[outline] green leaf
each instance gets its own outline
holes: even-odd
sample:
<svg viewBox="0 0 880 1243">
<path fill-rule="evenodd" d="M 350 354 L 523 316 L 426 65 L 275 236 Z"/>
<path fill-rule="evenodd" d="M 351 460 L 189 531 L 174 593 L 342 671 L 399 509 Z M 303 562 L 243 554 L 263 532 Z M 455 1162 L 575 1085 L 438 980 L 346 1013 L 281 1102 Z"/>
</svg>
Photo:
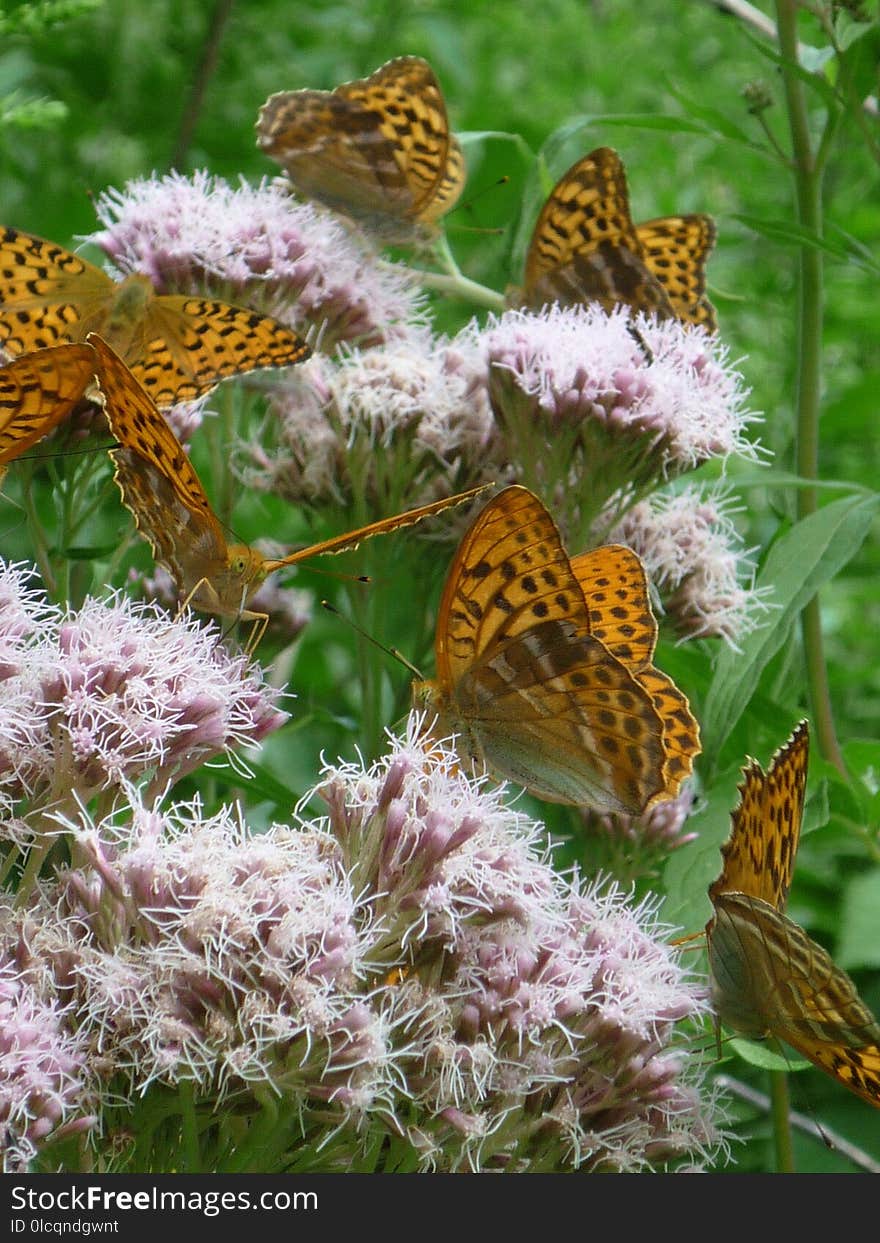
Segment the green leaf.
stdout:
<svg viewBox="0 0 880 1243">
<path fill-rule="evenodd" d="M 289 788 L 276 778 L 266 767 L 254 762 L 249 755 L 244 762 L 249 774 L 246 780 L 248 794 L 261 798 L 277 806 L 290 809 L 298 802 L 299 794 Z M 211 764 L 211 772 L 220 782 L 236 788 L 241 788 L 243 781 L 240 760 L 238 768 L 223 759 Z"/>
<path fill-rule="evenodd" d="M 731 1037 L 728 1044 L 746 1062 L 761 1069 L 786 1073 L 790 1071 L 807 1069 L 811 1064 L 808 1060 L 790 1056 L 783 1052 L 776 1052 L 766 1044 L 748 1040 L 742 1037 Z"/>
<path fill-rule="evenodd" d="M 766 621 L 743 641 L 741 652 L 726 647 L 719 656 L 714 677 L 706 697 L 701 724 L 704 754 L 714 761 L 756 689 L 762 672 L 787 638 L 801 611 L 821 587 L 847 563 L 861 546 L 876 511 L 878 497 L 849 497 L 834 501 L 796 524 L 777 540 L 769 552 L 756 584 L 773 590 L 769 599 L 773 607 Z"/>
<path fill-rule="evenodd" d="M 853 22 L 840 32 L 844 53 L 842 57 L 841 85 L 846 88 L 851 110 L 864 108 L 864 98 L 876 89 L 878 62 L 880 58 L 880 31 L 876 26 Z"/>
<path fill-rule="evenodd" d="M 830 46 L 818 48 L 802 44 L 799 50 L 800 62 L 808 74 L 815 75 L 824 74 L 826 66 L 834 60 L 835 54 L 834 48 Z"/>
<path fill-rule="evenodd" d="M 746 132 L 732 122 L 728 113 L 698 101 L 670 83 L 667 83 L 667 87 L 672 95 L 681 103 L 691 118 L 697 118 L 704 122 L 707 129 L 719 136 L 749 148 L 764 151 L 763 147 L 752 140 Z"/>
<path fill-rule="evenodd" d="M 513 132 L 492 130 L 464 131 L 456 130 L 456 137 L 465 150 L 485 144 L 488 140 L 496 140 L 510 143 L 516 148 L 523 159 L 527 164 L 532 162 L 535 158 L 535 154 L 522 135 Z"/>
<path fill-rule="evenodd" d="M 593 126 L 606 127 L 634 128 L 655 131 L 675 132 L 704 134 L 708 132 L 706 125 L 686 117 L 661 114 L 641 113 L 625 114 L 597 114 L 593 116 L 586 116 L 580 120 Z"/>
<path fill-rule="evenodd" d="M 858 803 L 859 813 L 865 824 L 866 832 L 872 832 L 880 821 L 880 741 L 872 739 L 850 739 L 843 746 L 844 759 L 848 770 L 853 776 L 853 781 L 847 784 Z"/>
<path fill-rule="evenodd" d="M 64 557 L 72 561 L 80 561 L 89 562 L 102 561 L 111 557 L 116 550 L 118 546 L 114 544 L 105 544 L 103 545 L 74 545 L 66 546 L 63 551 Z"/>
<path fill-rule="evenodd" d="M 770 220 L 744 213 L 733 213 L 730 218 L 738 221 L 756 233 L 780 244 L 795 247 L 806 247 L 820 251 L 837 260 L 851 262 L 868 271 L 880 274 L 880 267 L 872 260 L 863 247 L 841 230 L 830 231 L 821 236 L 809 229 L 789 220 Z"/>
<path fill-rule="evenodd" d="M 823 778 L 817 785 L 806 801 L 802 819 L 801 838 L 823 827 L 829 823 L 831 813 L 828 784 L 827 780 Z"/>
<path fill-rule="evenodd" d="M 839 107 L 839 101 L 833 87 L 822 72 L 814 72 L 801 64 L 791 61 L 780 53 L 773 45 L 755 38 L 748 31 L 744 31 L 746 37 L 763 57 L 792 72 L 813 92 L 821 97 L 830 111 Z M 824 55 L 824 49 L 814 49 L 802 44 L 800 53 L 804 58 L 818 65 L 827 61 L 828 57 Z"/>
<path fill-rule="evenodd" d="M 768 467 L 755 470 L 744 469 L 731 475 L 731 482 L 737 492 L 741 490 L 758 487 L 775 488 L 808 489 L 835 491 L 843 490 L 853 495 L 872 496 L 873 490 L 860 487 L 852 480 L 820 479 L 809 479 L 789 471 L 777 470 Z"/>
<path fill-rule="evenodd" d="M 880 33 L 873 23 L 861 21 L 855 18 L 844 9 L 839 9 L 835 17 L 835 37 L 838 47 L 842 53 L 846 53 L 852 46 L 872 35 L 876 38 Z"/>
<path fill-rule="evenodd" d="M 707 793 L 699 808 L 688 820 L 688 831 L 698 834 L 696 839 L 673 853 L 669 858 L 664 869 L 664 889 L 666 894 L 663 906 L 663 919 L 690 934 L 701 930 L 711 913 L 707 890 L 721 871 L 720 847 L 730 834 L 731 812 L 737 802 L 737 784 L 741 776 L 740 767 L 729 770 L 719 778 Z"/>
<path fill-rule="evenodd" d="M 844 892 L 841 930 L 835 960 L 846 970 L 880 967 L 880 886 L 880 868 L 874 868 L 868 872 L 852 879 L 847 885 Z"/>
</svg>

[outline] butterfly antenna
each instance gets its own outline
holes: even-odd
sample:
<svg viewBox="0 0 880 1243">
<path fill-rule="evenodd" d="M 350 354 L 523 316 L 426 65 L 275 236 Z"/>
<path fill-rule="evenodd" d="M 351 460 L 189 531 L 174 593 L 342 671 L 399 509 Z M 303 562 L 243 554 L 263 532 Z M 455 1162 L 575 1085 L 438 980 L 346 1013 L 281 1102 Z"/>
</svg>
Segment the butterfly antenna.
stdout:
<svg viewBox="0 0 880 1243">
<path fill-rule="evenodd" d="M 777 1093 L 782 1093 L 786 1107 L 786 1112 L 789 1124 L 791 1126 L 793 1112 L 790 1107 L 788 1083 L 794 1071 L 784 1042 L 774 1038 L 775 1051 L 783 1057 L 788 1067 L 787 1072 L 775 1071 L 770 1071 L 772 1090 L 771 1097 L 772 1107 L 775 1112 Z M 798 1080 L 800 1091 L 807 1109 L 808 1114 L 812 1119 L 812 1125 L 816 1134 L 829 1150 L 834 1150 L 835 1145 L 819 1121 L 802 1080 Z"/>
<path fill-rule="evenodd" d="M 504 175 L 478 190 L 464 202 L 457 206 L 455 210 L 463 210 L 473 215 L 475 204 L 482 198 L 495 189 L 510 182 L 510 175 Z M 485 234 L 498 235 L 503 234 L 505 230 L 501 228 L 491 228 L 472 225 L 463 225 L 456 222 L 453 227 L 460 231 L 476 232 Z"/>
<path fill-rule="evenodd" d="M 330 578 L 343 583 L 360 583 L 369 585 L 373 584 L 375 580 L 369 575 L 352 575 L 337 571 L 333 571 L 310 565 L 306 562 L 299 566 L 300 570 L 309 572 L 324 577 Z"/>
<path fill-rule="evenodd" d="M 17 456 L 14 460 L 18 462 L 33 462 L 37 463 L 59 459 L 66 459 L 71 457 L 97 454 L 120 447 L 120 442 L 115 440 L 109 443 L 100 445 L 87 445 L 81 448 L 60 450 L 53 453 L 27 453 Z"/>
<path fill-rule="evenodd" d="M 344 621 L 366 640 L 401 664 L 418 679 L 422 681 L 423 675 L 420 670 L 409 661 L 398 649 L 384 645 L 326 599 L 322 599 L 320 603 L 323 608 Z"/>
</svg>

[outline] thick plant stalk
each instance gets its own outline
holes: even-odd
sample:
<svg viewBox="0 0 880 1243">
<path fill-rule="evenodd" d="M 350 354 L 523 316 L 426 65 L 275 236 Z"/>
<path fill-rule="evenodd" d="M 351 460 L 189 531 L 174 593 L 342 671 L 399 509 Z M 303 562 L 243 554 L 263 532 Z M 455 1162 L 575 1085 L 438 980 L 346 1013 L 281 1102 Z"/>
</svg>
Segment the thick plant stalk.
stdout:
<svg viewBox="0 0 880 1243">
<path fill-rule="evenodd" d="M 791 1125 L 788 1074 L 782 1071 L 771 1071 L 770 1075 L 771 1097 L 776 1163 L 777 1173 L 795 1173 Z"/>
<path fill-rule="evenodd" d="M 818 247 L 801 245 L 799 252 L 797 371 L 797 471 L 805 479 L 816 480 L 819 472 L 819 422 L 821 387 L 823 314 L 822 310 L 823 258 Z M 791 138 L 798 225 L 817 236 L 823 235 L 822 190 L 823 165 L 814 152 L 810 139 L 804 84 L 793 68 L 797 63 L 797 0 L 776 0 L 779 46 L 783 58 L 782 73 Z M 805 606 L 801 620 L 809 693 L 815 729 L 821 754 L 847 775 L 835 732 L 826 661 L 824 656 L 818 595 Z M 809 487 L 797 490 L 797 513 L 800 520 L 817 511 L 817 489 Z"/>
</svg>

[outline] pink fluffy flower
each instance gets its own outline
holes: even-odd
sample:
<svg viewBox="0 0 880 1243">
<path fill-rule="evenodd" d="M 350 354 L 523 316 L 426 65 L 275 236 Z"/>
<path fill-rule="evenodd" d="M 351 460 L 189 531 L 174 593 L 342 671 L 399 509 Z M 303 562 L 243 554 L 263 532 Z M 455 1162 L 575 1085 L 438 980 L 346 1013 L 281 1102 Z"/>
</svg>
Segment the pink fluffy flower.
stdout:
<svg viewBox="0 0 880 1243">
<path fill-rule="evenodd" d="M 733 500 L 722 488 L 685 487 L 675 494 L 660 492 L 630 508 L 609 537 L 629 545 L 641 556 L 650 578 L 660 592 L 669 615 L 679 632 L 686 637 L 720 637 L 733 647 L 760 624 L 760 618 L 772 604 L 765 599 L 766 590 L 754 587 L 754 565 L 733 523 Z"/>
<path fill-rule="evenodd" d="M 216 632 L 188 618 L 173 620 L 154 607 L 114 597 L 108 602 L 88 599 L 80 609 L 66 612 L 45 605 L 28 585 L 29 570 L 0 565 L 0 639 L 4 646 L 3 711 L 0 715 L 0 791 L 12 800 L 28 796 L 34 833 L 46 828 L 37 809 L 67 806 L 125 782 L 151 779 L 159 789 L 217 755 L 238 746 L 254 745 L 288 718 L 276 706 L 277 694 L 263 683 L 259 671 L 248 667 L 244 656 L 230 656 L 217 640 Z"/>
<path fill-rule="evenodd" d="M 757 450 L 744 433 L 755 416 L 746 411 L 742 376 L 730 365 L 725 348 L 705 332 L 671 320 L 661 323 L 639 314 L 633 321 L 622 307 L 609 314 L 596 305 L 546 308 L 538 314 L 512 309 L 482 328 L 472 327 L 465 333 L 485 357 L 491 403 L 503 435 L 507 458 L 517 466 L 522 481 L 544 495 L 556 498 L 570 534 L 585 538 L 593 522 L 616 494 L 625 508 L 631 497 L 710 459 L 735 454 L 755 457 Z"/>
<path fill-rule="evenodd" d="M 4 947 L 0 938 L 0 1161 L 5 1172 L 25 1171 L 42 1146 L 52 1139 L 90 1129 L 96 1120 L 89 1110 L 87 1087 L 89 1082 L 87 1034 L 66 1028 L 64 1010 L 56 1000 L 45 1000 L 17 965 L 8 946 Z M 5 927 L 4 912 L 0 907 L 0 932 Z"/>
<path fill-rule="evenodd" d="M 427 502 L 493 478 L 493 426 L 484 388 L 475 388 L 470 372 L 462 367 L 459 352 L 425 330 L 414 331 L 380 349 L 346 351 L 335 361 L 317 356 L 289 376 L 272 392 L 268 425 L 272 438 L 250 447 L 244 473 L 248 483 L 298 504 L 351 504 L 353 511 L 375 516 Z"/>
<path fill-rule="evenodd" d="M 379 762 L 330 765 L 302 807 L 324 800 L 326 817 L 296 816 L 255 836 L 231 809 L 207 816 L 197 801 L 164 809 L 131 793 L 112 818 L 64 817 L 74 866 L 40 892 L 30 912 L 32 953 L 64 989 L 78 1028 L 88 1035 L 131 1101 L 186 1082 L 201 1109 L 206 1143 L 224 1122 L 215 1102 L 228 1095 L 241 1119 L 255 1118 L 269 1100 L 273 1118 L 296 1119 L 274 1168 L 349 1169 L 367 1153 L 393 1152 L 412 1169 L 458 1171 L 641 1170 L 703 1164 L 725 1149 L 719 1105 L 683 1027 L 706 1014 L 705 990 L 688 978 L 650 903 L 634 905 L 623 892 L 563 878 L 551 867 L 542 826 L 505 805 L 502 791 L 464 776 L 447 746 L 420 742 L 417 719 Z M 260 1144 L 252 1156 L 264 1173 L 270 1149 Z"/>
<path fill-rule="evenodd" d="M 264 181 L 254 188 L 242 180 L 237 188 L 200 170 L 188 178 L 178 173 L 129 182 L 122 190 L 106 190 L 97 201 L 97 214 L 104 228 L 91 236 L 120 272 L 144 272 L 160 292 L 206 293 L 262 310 L 313 339 L 318 348 L 330 352 L 341 340 L 373 345 L 395 336 L 403 326 L 424 318 L 424 298 L 404 267 L 378 259 L 325 209 L 293 201 L 282 186 Z"/>
</svg>

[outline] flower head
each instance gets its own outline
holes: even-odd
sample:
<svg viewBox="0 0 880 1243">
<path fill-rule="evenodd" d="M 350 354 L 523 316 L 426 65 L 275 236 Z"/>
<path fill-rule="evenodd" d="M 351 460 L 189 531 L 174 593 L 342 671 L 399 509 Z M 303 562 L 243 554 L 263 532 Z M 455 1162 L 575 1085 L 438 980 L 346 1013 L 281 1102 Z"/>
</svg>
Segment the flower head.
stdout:
<svg viewBox="0 0 880 1243">
<path fill-rule="evenodd" d="M 580 813 L 585 827 L 585 854 L 590 860 L 589 872 L 606 871 L 623 883 L 631 883 L 642 877 L 653 875 L 670 853 L 695 839 L 696 834 L 684 831 L 696 796 L 694 787 L 689 781 L 676 797 L 655 803 L 640 816 L 613 813 L 603 814 L 589 808 L 582 808 Z"/>
<path fill-rule="evenodd" d="M 244 473 L 248 483 L 299 504 L 354 504 L 356 511 L 381 514 L 427 502 L 491 478 L 493 429 L 484 391 L 476 389 L 456 350 L 420 329 L 380 349 L 347 351 L 335 361 L 316 356 L 292 374 L 272 393 L 269 424 L 279 444 L 250 446 Z"/>
<path fill-rule="evenodd" d="M 565 880 L 550 866 L 542 826 L 505 806 L 502 791 L 464 777 L 446 745 L 419 742 L 419 722 L 414 721 L 376 765 L 332 765 L 305 803 L 323 798 L 328 816 L 275 826 L 255 836 L 231 809 L 207 816 L 197 801 L 164 810 L 135 796 L 111 819 L 64 817 L 76 866 L 42 891 L 34 908 L 31 952 L 64 989 L 76 1021 L 137 1098 L 153 1080 L 172 1085 L 188 1079 L 205 1102 L 233 1091 L 240 1111 L 270 1093 L 297 1122 L 296 1149 L 312 1151 L 317 1169 L 349 1169 L 353 1152 L 379 1151 L 389 1130 L 419 1169 L 455 1170 L 645 1169 L 682 1160 L 698 1165 L 724 1146 L 717 1105 L 678 1026 L 705 1013 L 705 992 L 689 982 L 649 903 L 634 906 L 622 891 Z"/>
<path fill-rule="evenodd" d="M 29 571 L 0 564 L 0 633 L 6 643 L 4 710 L 0 718 L 0 786 L 11 799 L 28 795 L 33 805 L 68 805 L 74 795 L 85 801 L 96 791 L 150 776 L 159 788 L 233 746 L 256 743 L 287 718 L 275 705 L 276 696 L 246 664 L 244 656 L 232 657 L 217 643 L 215 631 L 188 619 L 171 620 L 154 606 L 134 604 L 118 595 L 107 602 L 89 598 L 80 609 L 63 613 L 42 604 L 27 585 Z"/>
<path fill-rule="evenodd" d="M 242 180 L 237 188 L 200 170 L 188 178 L 178 173 L 129 182 L 122 191 L 107 190 L 97 199 L 97 214 L 104 228 L 90 237 L 120 271 L 145 273 L 159 292 L 205 292 L 261 309 L 303 334 L 312 329 L 320 349 L 330 351 L 341 340 L 373 345 L 396 335 L 401 326 L 423 319 L 424 299 L 402 266 L 380 261 L 328 212 L 310 204 L 297 204 L 280 184 L 264 182 L 253 188 Z"/>
<path fill-rule="evenodd" d="M 0 944 L 0 1159 L 4 1171 L 23 1171 L 47 1140 L 91 1128 L 96 1120 L 90 1111 L 87 1034 L 66 1029 L 64 1009 L 54 998 L 46 1001 L 14 960 L 12 946 Z M 0 908 L 0 928 L 5 927 L 5 912 Z"/>
<path fill-rule="evenodd" d="M 571 511 L 570 527 L 585 534 L 602 509 L 617 492 L 623 497 L 691 469 L 707 459 L 737 453 L 753 457 L 757 449 L 745 438 L 746 425 L 756 417 L 746 412 L 742 377 L 729 365 L 724 347 L 702 329 L 683 326 L 676 319 L 662 322 L 618 308 L 610 314 L 595 304 L 562 308 L 553 305 L 537 314 L 511 309 L 485 327 L 467 330 L 485 354 L 492 407 L 502 432 L 507 458 L 518 466 L 524 482 L 545 494 L 559 491 L 563 515 Z"/>
<path fill-rule="evenodd" d="M 720 637 L 733 647 L 759 624 L 759 616 L 771 606 L 765 599 L 766 590 L 754 586 L 754 565 L 731 518 L 735 511 L 729 492 L 719 487 L 685 487 L 675 493 L 659 492 L 629 509 L 611 534 L 611 538 L 630 545 L 641 556 L 649 576 L 661 594 L 667 610 L 677 629 L 686 637 Z"/>
</svg>

